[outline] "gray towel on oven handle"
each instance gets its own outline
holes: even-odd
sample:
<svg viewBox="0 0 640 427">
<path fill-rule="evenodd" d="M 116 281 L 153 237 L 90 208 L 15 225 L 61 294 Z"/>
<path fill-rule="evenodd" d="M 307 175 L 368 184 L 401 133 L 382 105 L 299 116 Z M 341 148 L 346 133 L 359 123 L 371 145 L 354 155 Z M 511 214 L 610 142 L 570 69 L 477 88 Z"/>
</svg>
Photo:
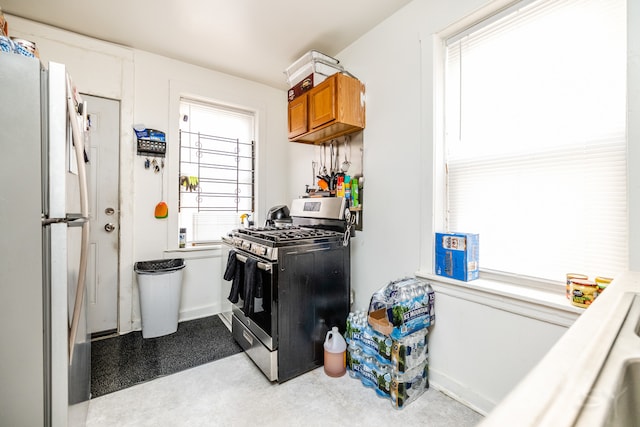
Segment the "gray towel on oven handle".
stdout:
<svg viewBox="0 0 640 427">
<path fill-rule="evenodd" d="M 232 280 L 232 284 L 228 298 L 228 300 L 234 304 L 238 302 L 240 294 L 244 293 L 243 284 L 244 286 L 244 269 L 238 266 L 239 262 L 236 257 L 236 251 L 231 250 L 228 257 L 226 269 L 223 278 L 228 281 Z"/>
<path fill-rule="evenodd" d="M 258 261 L 252 258 L 248 257 L 245 263 L 244 274 L 244 288 L 243 301 L 244 299 L 243 313 L 248 316 L 254 313 L 254 298 L 257 294 L 262 295 L 262 278 L 260 273 L 258 270 Z"/>
<path fill-rule="evenodd" d="M 228 258 L 226 268 L 223 277 L 225 280 L 230 281 L 232 280 L 235 274 L 237 261 L 236 255 L 236 251 L 232 250 L 230 250 L 228 256 Z"/>
</svg>

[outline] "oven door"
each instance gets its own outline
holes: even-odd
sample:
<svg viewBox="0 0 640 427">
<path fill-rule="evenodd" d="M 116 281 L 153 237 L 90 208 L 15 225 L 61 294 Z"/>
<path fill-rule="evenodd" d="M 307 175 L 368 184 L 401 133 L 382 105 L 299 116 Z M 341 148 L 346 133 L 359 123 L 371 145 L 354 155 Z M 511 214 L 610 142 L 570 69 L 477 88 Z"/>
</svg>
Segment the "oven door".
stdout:
<svg viewBox="0 0 640 427">
<path fill-rule="evenodd" d="M 257 261 L 257 268 L 255 273 L 259 276 L 259 280 L 261 291 L 254 290 L 253 310 L 246 314 L 244 309 L 245 303 L 243 299 L 243 287 L 246 286 L 247 279 L 245 275 L 237 303 L 232 304 L 232 310 L 233 316 L 255 335 L 262 343 L 266 347 L 272 351 L 277 349 L 277 323 L 276 319 L 277 313 L 277 263 L 267 261 L 257 257 L 252 254 L 237 248 L 233 248 L 236 254 L 237 268 L 245 269 L 246 261 L 251 258 Z"/>
</svg>

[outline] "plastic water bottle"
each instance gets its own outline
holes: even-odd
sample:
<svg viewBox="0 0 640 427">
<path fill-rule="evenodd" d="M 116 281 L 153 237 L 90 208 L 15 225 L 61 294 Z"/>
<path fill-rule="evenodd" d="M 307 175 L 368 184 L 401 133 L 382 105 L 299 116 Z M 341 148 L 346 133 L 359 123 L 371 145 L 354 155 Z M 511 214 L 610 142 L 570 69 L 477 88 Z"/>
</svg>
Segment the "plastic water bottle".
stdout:
<svg viewBox="0 0 640 427">
<path fill-rule="evenodd" d="M 344 375 L 346 371 L 346 350 L 347 346 L 345 341 L 339 331 L 338 327 L 334 326 L 331 330 L 327 332 L 326 338 L 324 344 L 324 370 L 327 375 L 333 377 L 340 377 Z"/>
<path fill-rule="evenodd" d="M 357 366 L 361 363 L 361 351 L 357 345 L 353 341 L 348 345 L 347 366 L 349 373 L 350 378 L 358 378 Z"/>
<path fill-rule="evenodd" d="M 382 363 L 378 363 L 377 368 L 377 372 L 378 381 L 377 388 L 376 392 L 379 397 L 384 398 L 390 398 L 390 386 L 392 375 L 393 370 L 390 365 Z"/>
<path fill-rule="evenodd" d="M 353 334 L 353 324 L 354 314 L 353 312 L 349 312 L 346 322 L 346 325 L 345 338 L 347 341 L 351 341 Z"/>
</svg>

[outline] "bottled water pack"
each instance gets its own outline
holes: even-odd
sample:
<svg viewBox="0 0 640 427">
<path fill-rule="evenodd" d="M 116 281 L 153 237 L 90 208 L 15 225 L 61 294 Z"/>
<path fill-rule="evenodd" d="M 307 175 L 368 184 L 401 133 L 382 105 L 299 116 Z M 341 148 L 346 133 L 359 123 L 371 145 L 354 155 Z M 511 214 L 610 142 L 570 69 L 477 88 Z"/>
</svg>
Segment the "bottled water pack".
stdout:
<svg viewBox="0 0 640 427">
<path fill-rule="evenodd" d="M 391 282 L 373 294 L 369 309 L 369 321 L 376 330 L 397 340 L 422 329 L 430 327 L 435 321 L 435 315 L 434 306 L 435 294 L 430 284 L 423 280 L 415 278 L 406 278 Z"/>
</svg>

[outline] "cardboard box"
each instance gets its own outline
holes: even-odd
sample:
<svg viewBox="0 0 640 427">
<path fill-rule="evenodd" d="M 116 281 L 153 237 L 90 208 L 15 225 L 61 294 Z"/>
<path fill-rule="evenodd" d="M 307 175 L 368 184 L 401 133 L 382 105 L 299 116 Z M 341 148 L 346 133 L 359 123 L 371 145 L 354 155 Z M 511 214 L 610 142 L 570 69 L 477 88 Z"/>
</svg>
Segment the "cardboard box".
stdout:
<svg viewBox="0 0 640 427">
<path fill-rule="evenodd" d="M 435 242 L 435 274 L 463 281 L 470 281 L 479 278 L 479 235 L 468 233 L 436 233 Z"/>
<path fill-rule="evenodd" d="M 0 36 L 10 37 L 9 36 L 8 27 L 8 23 L 1 9 L 0 10 Z"/>
<path fill-rule="evenodd" d="M 393 330 L 393 325 L 388 321 L 387 316 L 387 310 L 383 308 L 369 313 L 368 320 L 369 323 L 373 329 L 384 335 L 389 336 Z"/>
</svg>

